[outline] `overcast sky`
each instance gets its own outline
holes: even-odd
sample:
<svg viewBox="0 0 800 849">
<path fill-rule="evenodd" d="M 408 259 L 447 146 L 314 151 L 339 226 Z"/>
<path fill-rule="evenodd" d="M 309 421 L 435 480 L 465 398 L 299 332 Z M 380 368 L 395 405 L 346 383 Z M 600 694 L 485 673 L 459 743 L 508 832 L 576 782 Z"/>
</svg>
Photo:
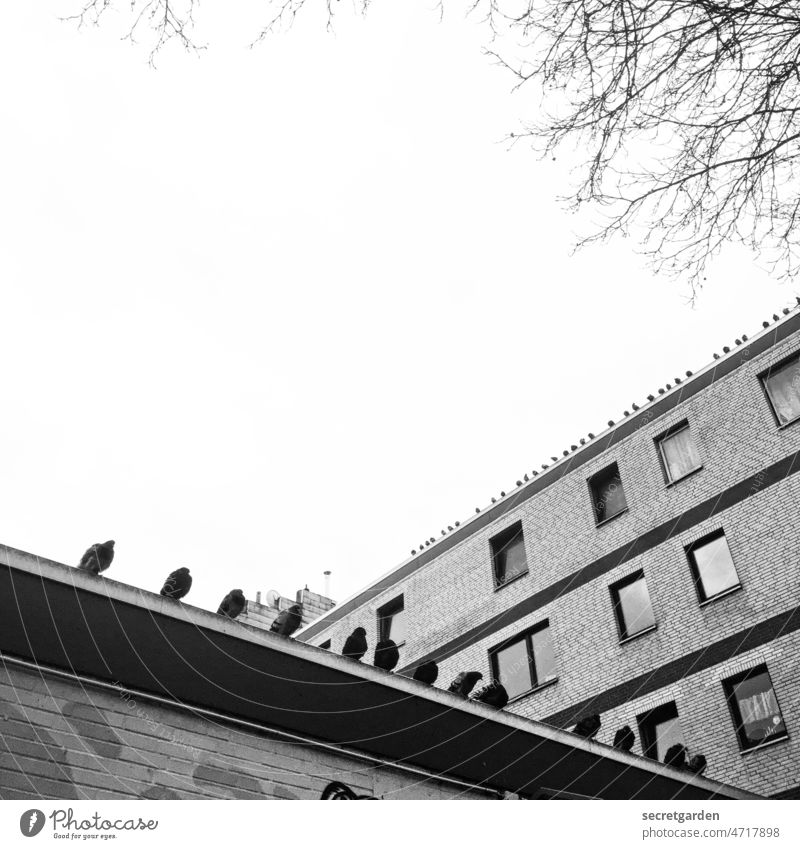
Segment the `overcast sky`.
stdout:
<svg viewBox="0 0 800 849">
<path fill-rule="evenodd" d="M 724 346 L 793 300 L 798 286 L 775 282 L 747 253 L 733 249 L 714 266 L 695 309 L 686 304 L 686 285 L 653 276 L 628 239 L 571 255 L 576 222 L 557 201 L 569 178 L 568 162 L 542 162 L 522 145 L 510 151 L 502 141 L 537 105 L 481 53 L 483 30 L 454 11 L 441 22 L 425 3 L 377 2 L 367 19 L 343 17 L 333 35 L 314 20 L 247 50 L 264 12 L 259 2 L 202 5 L 203 34 L 213 45 L 198 58 L 168 48 L 154 71 L 147 63 L 147 47 L 120 41 L 122 20 L 82 31 L 58 20 L 71 0 L 6 4 L 0 38 L 3 131 L 0 135 L 0 355 L 2 359 L 0 542 L 74 565 L 90 543 L 115 538 L 118 552 L 108 577 L 158 591 L 167 572 L 186 564 L 196 580 L 188 602 L 214 609 L 226 591 L 323 589 L 323 570 L 332 569 L 332 594 L 340 600 L 404 560 L 420 542 L 473 512 L 540 464 L 688 369 L 697 370 Z"/>
</svg>

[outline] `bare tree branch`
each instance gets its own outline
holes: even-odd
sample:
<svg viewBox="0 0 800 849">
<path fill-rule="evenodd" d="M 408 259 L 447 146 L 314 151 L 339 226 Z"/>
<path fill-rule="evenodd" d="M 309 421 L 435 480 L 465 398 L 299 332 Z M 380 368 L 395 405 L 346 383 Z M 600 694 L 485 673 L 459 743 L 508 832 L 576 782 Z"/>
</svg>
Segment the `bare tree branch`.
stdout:
<svg viewBox="0 0 800 849">
<path fill-rule="evenodd" d="M 602 217 L 601 225 L 580 243 L 602 240 L 619 233 L 636 235 L 655 268 L 686 277 L 694 293 L 702 283 L 706 265 L 728 242 L 742 242 L 768 261 L 781 276 L 797 277 L 800 189 L 796 181 L 800 143 L 800 0 L 466 0 L 465 9 L 484 23 L 493 46 L 486 53 L 515 76 L 517 89 L 536 95 L 537 117 L 509 136 L 513 144 L 528 140 L 545 157 L 567 144 L 585 153 L 576 184 L 567 198 L 573 208 L 595 209 Z M 200 49 L 192 41 L 195 0 L 129 0 L 131 17 L 130 39 L 140 30 L 150 29 L 155 39 L 150 61 L 168 41 L 177 39 L 187 50 Z M 340 7 L 338 0 L 263 0 L 270 16 L 253 43 L 292 23 L 305 6 L 324 10 L 329 28 Z M 71 19 L 96 24 L 116 0 L 91 0 Z M 348 8 L 365 13 L 370 0 L 352 0 Z"/>
</svg>

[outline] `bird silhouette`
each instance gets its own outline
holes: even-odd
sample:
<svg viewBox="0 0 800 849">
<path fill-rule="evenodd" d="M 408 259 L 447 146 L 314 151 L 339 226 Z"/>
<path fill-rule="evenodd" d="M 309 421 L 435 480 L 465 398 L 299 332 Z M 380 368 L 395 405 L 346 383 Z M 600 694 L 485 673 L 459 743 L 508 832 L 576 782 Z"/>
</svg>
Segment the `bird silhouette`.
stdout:
<svg viewBox="0 0 800 849">
<path fill-rule="evenodd" d="M 616 732 L 613 744 L 613 747 L 623 751 L 630 752 L 635 744 L 636 736 L 629 725 L 625 725 Z"/>
<path fill-rule="evenodd" d="M 113 560 L 115 541 L 111 540 L 103 543 L 96 543 L 89 547 L 83 555 L 78 565 L 78 569 L 97 575 L 108 568 Z"/>
<path fill-rule="evenodd" d="M 232 589 L 225 597 L 220 604 L 217 613 L 232 619 L 236 618 L 242 613 L 246 606 L 246 601 L 242 589 Z"/>
<path fill-rule="evenodd" d="M 368 646 L 366 638 L 366 630 L 362 627 L 357 627 L 345 641 L 342 651 L 342 655 L 356 661 L 360 661 L 363 656 L 367 652 Z"/>
<path fill-rule="evenodd" d="M 502 684 L 496 681 L 492 681 L 473 695 L 469 700 L 479 702 L 495 708 L 501 710 L 506 706 L 509 700 L 508 693 Z"/>
<path fill-rule="evenodd" d="M 707 760 L 703 754 L 697 754 L 690 758 L 686 766 L 687 769 L 692 772 L 699 775 L 703 773 L 707 766 Z"/>
<path fill-rule="evenodd" d="M 686 769 L 687 765 L 686 758 L 686 747 L 682 744 L 676 743 L 667 750 L 664 759 L 664 764 L 680 769 Z"/>
<path fill-rule="evenodd" d="M 449 686 L 448 691 L 467 698 L 479 680 L 483 677 L 481 673 L 476 671 L 465 671 L 459 673 Z"/>
<path fill-rule="evenodd" d="M 399 661 L 399 651 L 395 642 L 388 638 L 379 641 L 375 649 L 373 664 L 376 667 L 384 670 L 390 672 L 396 667 Z"/>
<path fill-rule="evenodd" d="M 433 685 L 438 677 L 438 665 L 433 661 L 428 661 L 418 666 L 413 675 L 413 679 L 428 685 Z"/>
<path fill-rule="evenodd" d="M 599 714 L 592 714 L 586 716 L 579 720 L 573 730 L 574 733 L 587 739 L 592 739 L 597 733 L 602 725 Z"/>
<path fill-rule="evenodd" d="M 286 637 L 290 636 L 302 626 L 302 609 L 300 604 L 294 604 L 286 610 L 281 611 L 273 622 L 270 628 L 270 632 Z"/>
<path fill-rule="evenodd" d="M 192 578 L 188 568 L 182 567 L 172 572 L 167 578 L 160 592 L 161 595 L 175 600 L 181 599 L 187 595 L 192 585 Z"/>
</svg>

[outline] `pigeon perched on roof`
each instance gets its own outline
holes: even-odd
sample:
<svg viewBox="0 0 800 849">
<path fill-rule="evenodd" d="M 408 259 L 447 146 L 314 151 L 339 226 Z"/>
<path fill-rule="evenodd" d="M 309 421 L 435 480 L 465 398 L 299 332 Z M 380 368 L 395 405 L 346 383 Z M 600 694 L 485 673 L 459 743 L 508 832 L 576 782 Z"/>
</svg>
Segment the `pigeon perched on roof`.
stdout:
<svg viewBox="0 0 800 849">
<path fill-rule="evenodd" d="M 93 544 L 83 555 L 78 565 L 78 569 L 89 572 L 96 575 L 104 571 L 110 566 L 114 556 L 114 550 L 115 540 L 110 540 L 106 542 Z"/>
<path fill-rule="evenodd" d="M 373 665 L 390 673 L 396 667 L 399 661 L 399 651 L 395 642 L 388 638 L 378 642 L 375 649 Z"/>
<path fill-rule="evenodd" d="M 573 730 L 574 733 L 587 739 L 592 739 L 597 733 L 602 725 L 599 714 L 592 714 L 586 716 L 579 720 Z"/>
<path fill-rule="evenodd" d="M 682 744 L 676 743 L 667 750 L 664 759 L 665 764 L 678 769 L 687 769 L 686 754 L 686 747 Z"/>
<path fill-rule="evenodd" d="M 300 604 L 294 604 L 286 610 L 281 611 L 273 622 L 270 628 L 270 632 L 286 637 L 290 636 L 302 626 L 302 609 Z"/>
<path fill-rule="evenodd" d="M 181 599 L 187 595 L 192 585 L 192 577 L 187 567 L 181 567 L 170 574 L 167 578 L 160 592 L 161 595 L 175 600 Z"/>
<path fill-rule="evenodd" d="M 500 682 L 492 681 L 473 695 L 470 700 L 479 702 L 495 708 L 501 710 L 507 705 L 509 698 L 506 690 Z"/>
<path fill-rule="evenodd" d="M 246 606 L 246 599 L 241 589 L 232 589 L 225 597 L 222 601 L 217 611 L 218 614 L 226 616 L 232 619 L 237 618 L 244 610 Z"/>
<path fill-rule="evenodd" d="M 613 747 L 623 751 L 630 752 L 635 744 L 636 737 L 630 726 L 625 725 L 616 732 L 613 744 Z"/>
<path fill-rule="evenodd" d="M 483 677 L 481 673 L 476 671 L 465 671 L 459 673 L 449 686 L 448 691 L 459 695 L 466 698 L 478 682 Z"/>
<path fill-rule="evenodd" d="M 707 760 L 703 754 L 697 754 L 690 758 L 686 766 L 687 770 L 699 775 L 703 773 L 707 766 Z"/>
<path fill-rule="evenodd" d="M 357 627 L 346 640 L 342 652 L 342 656 L 358 661 L 362 658 L 367 651 L 368 647 L 366 636 L 366 630 L 362 627 Z"/>
<path fill-rule="evenodd" d="M 433 661 L 428 661 L 418 666 L 413 675 L 413 679 L 428 685 L 433 685 L 438 677 L 438 665 Z"/>
</svg>

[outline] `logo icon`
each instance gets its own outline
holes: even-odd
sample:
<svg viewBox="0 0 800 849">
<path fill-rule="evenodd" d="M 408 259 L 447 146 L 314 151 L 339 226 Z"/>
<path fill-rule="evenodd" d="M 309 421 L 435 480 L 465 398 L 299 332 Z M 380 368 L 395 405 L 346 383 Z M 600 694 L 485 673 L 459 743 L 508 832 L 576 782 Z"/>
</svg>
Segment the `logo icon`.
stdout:
<svg viewBox="0 0 800 849">
<path fill-rule="evenodd" d="M 21 833 L 27 837 L 32 837 L 38 835 L 45 825 L 45 815 L 40 809 L 30 809 L 22 814 L 20 818 L 20 827 Z"/>
</svg>

